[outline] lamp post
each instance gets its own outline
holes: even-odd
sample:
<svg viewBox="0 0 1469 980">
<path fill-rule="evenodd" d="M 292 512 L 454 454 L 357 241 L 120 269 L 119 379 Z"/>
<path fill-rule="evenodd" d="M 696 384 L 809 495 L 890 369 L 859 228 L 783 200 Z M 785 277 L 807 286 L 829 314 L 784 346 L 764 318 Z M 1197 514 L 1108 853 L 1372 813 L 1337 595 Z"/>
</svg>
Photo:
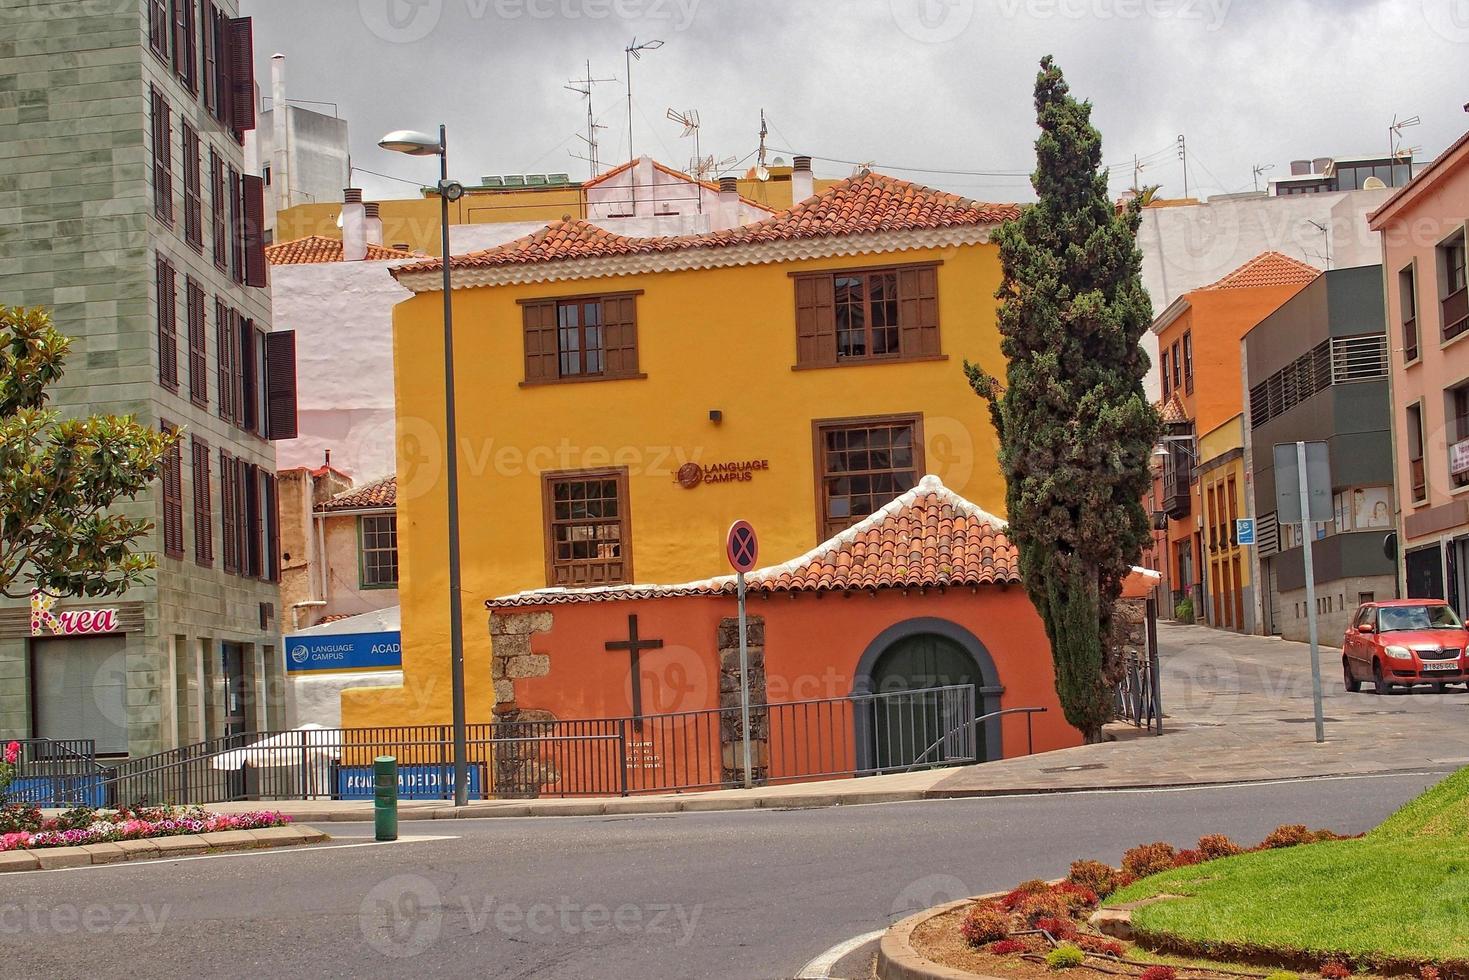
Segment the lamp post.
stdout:
<svg viewBox="0 0 1469 980">
<path fill-rule="evenodd" d="M 446 429 L 447 522 L 453 729 L 454 745 L 454 798 L 456 807 L 467 805 L 467 752 L 460 551 L 457 452 L 457 432 L 453 335 L 449 203 L 463 197 L 463 187 L 448 178 L 446 128 L 440 125 L 438 139 L 423 133 L 403 129 L 388 134 L 378 143 L 381 148 L 414 156 L 439 156 L 441 176 L 437 187 L 441 202 L 441 250 L 443 265 L 443 329 Z"/>
</svg>

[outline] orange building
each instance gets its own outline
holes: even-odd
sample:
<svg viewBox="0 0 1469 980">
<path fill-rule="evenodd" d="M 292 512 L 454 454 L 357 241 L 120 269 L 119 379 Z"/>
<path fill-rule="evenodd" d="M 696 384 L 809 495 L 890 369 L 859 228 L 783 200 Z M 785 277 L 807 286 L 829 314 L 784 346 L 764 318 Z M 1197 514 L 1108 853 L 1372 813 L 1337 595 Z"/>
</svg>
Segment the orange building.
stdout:
<svg viewBox="0 0 1469 980">
<path fill-rule="evenodd" d="M 1251 515 L 1243 420 L 1244 397 L 1240 345 L 1245 334 L 1320 274 L 1320 270 L 1272 250 L 1258 256 L 1216 282 L 1184 294 L 1157 317 L 1151 328 L 1159 341 L 1165 432 L 1161 470 L 1154 491 L 1156 551 L 1160 553 L 1175 615 L 1186 599 L 1195 620 L 1236 631 L 1254 632 L 1253 593 L 1249 563 L 1235 538 L 1235 520 Z"/>
<path fill-rule="evenodd" d="M 755 778 L 773 780 L 898 769 L 925 762 L 952 761 L 957 750 L 984 761 L 1073 746 L 1082 740 L 1062 715 L 1053 684 L 1053 664 L 1043 625 L 1019 582 L 1018 555 L 1002 522 L 929 476 L 880 510 L 798 558 L 748 574 L 752 702 L 770 704 L 751 717 Z M 627 770 L 632 791 L 729 783 L 739 776 L 739 687 L 735 579 L 730 576 L 671 586 L 628 585 L 528 591 L 489 601 L 498 721 L 534 725 L 556 719 L 631 718 L 640 730 L 628 748 Z M 992 715 L 970 742 L 960 728 L 981 715 Z M 572 760 L 538 760 L 535 771 L 553 774 Z M 549 775 L 532 792 L 563 792 Z M 1038 708 L 1041 712 L 992 716 L 1003 708 Z M 525 788 L 523 773 L 511 773 L 509 785 Z"/>
</svg>

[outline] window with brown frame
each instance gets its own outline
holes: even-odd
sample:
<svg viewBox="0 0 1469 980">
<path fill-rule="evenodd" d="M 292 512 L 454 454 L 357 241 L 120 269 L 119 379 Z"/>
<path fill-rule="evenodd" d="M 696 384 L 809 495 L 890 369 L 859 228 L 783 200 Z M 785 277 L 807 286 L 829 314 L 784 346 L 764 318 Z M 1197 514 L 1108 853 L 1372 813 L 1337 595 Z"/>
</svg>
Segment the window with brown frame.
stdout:
<svg viewBox="0 0 1469 980">
<path fill-rule="evenodd" d="M 1456 488 L 1469 486 L 1469 470 L 1454 471 L 1457 454 L 1454 450 L 1461 443 L 1469 441 L 1469 384 L 1464 384 L 1448 390 L 1448 407 L 1452 421 L 1449 444 L 1450 454 L 1450 476 L 1452 485 Z"/>
<path fill-rule="evenodd" d="M 797 274 L 794 278 L 798 368 L 828 367 L 843 364 L 942 357 L 938 322 L 937 265 L 924 265 Z"/>
<path fill-rule="evenodd" d="M 171 24 L 168 0 L 148 0 L 149 48 L 160 58 L 166 61 L 169 59 Z"/>
<path fill-rule="evenodd" d="M 184 223 L 185 240 L 197 250 L 202 252 L 203 240 L 201 139 L 197 130 L 185 120 L 182 125 Z"/>
<path fill-rule="evenodd" d="M 526 383 L 612 379 L 638 377 L 636 296 L 637 292 L 539 300 L 522 304 Z"/>
<path fill-rule="evenodd" d="M 195 562 L 202 567 L 212 567 L 214 559 L 212 529 L 212 509 L 210 479 L 210 446 L 203 440 L 196 436 L 191 439 L 194 519 Z"/>
<path fill-rule="evenodd" d="M 189 353 L 189 390 L 191 401 L 200 406 L 208 408 L 208 387 L 206 342 L 207 317 L 205 292 L 202 286 L 191 277 L 186 277 L 186 322 Z"/>
<path fill-rule="evenodd" d="M 211 226 L 214 264 L 221 270 L 227 270 L 229 262 L 227 192 L 225 163 L 216 148 L 210 148 Z"/>
<path fill-rule="evenodd" d="M 590 586 L 631 582 L 632 571 L 627 470 L 623 468 L 543 474 L 543 494 L 548 584 L 552 586 Z"/>
<path fill-rule="evenodd" d="M 876 511 L 916 485 L 924 469 L 921 415 L 903 415 L 815 422 L 815 444 L 819 530 L 822 541 L 835 535 Z"/>
<path fill-rule="evenodd" d="M 1419 335 L 1417 319 L 1416 270 L 1411 264 L 1399 272 L 1398 277 L 1405 363 L 1417 360 L 1419 356 Z"/>
<path fill-rule="evenodd" d="M 236 460 L 227 450 L 221 448 L 219 452 L 220 467 L 222 548 L 223 570 L 227 573 L 238 573 L 240 569 L 240 530 L 238 522 L 238 482 Z"/>
<path fill-rule="evenodd" d="M 176 441 L 163 460 L 161 478 L 163 519 L 162 523 L 163 551 L 169 557 L 182 558 L 184 554 L 182 487 L 181 443 Z M 165 433 L 177 433 L 177 427 L 164 419 L 160 426 Z"/>
<path fill-rule="evenodd" d="M 1193 394 L 1194 386 L 1193 349 L 1191 331 L 1185 331 L 1181 341 L 1183 377 L 1184 390 L 1186 394 Z"/>
<path fill-rule="evenodd" d="M 177 321 L 176 316 L 176 304 L 177 296 L 176 271 L 169 260 L 160 255 L 156 257 L 156 303 L 160 383 L 169 390 L 177 392 L 179 387 Z"/>
<path fill-rule="evenodd" d="M 195 5 L 198 0 L 172 0 L 172 17 L 174 33 L 173 48 L 173 67 L 178 77 L 186 89 L 192 93 L 198 94 L 198 43 Z"/>
<path fill-rule="evenodd" d="M 153 179 L 154 213 L 159 220 L 171 226 L 173 222 L 173 208 L 171 162 L 171 110 L 164 95 L 154 87 L 150 92 L 150 116 L 153 165 L 152 170 Z"/>
</svg>

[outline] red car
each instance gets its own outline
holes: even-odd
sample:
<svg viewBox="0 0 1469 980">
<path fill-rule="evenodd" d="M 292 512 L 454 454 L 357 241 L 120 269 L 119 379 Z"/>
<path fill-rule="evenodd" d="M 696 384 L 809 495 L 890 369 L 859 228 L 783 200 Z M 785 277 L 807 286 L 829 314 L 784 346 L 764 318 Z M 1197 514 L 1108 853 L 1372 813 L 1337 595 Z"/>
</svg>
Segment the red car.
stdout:
<svg viewBox="0 0 1469 980">
<path fill-rule="evenodd" d="M 1343 640 L 1343 669 L 1345 688 L 1350 692 L 1360 692 L 1363 680 L 1371 680 L 1378 695 L 1396 688 L 1428 683 L 1440 692 L 1446 683 L 1469 683 L 1469 659 L 1465 659 L 1469 643 L 1469 631 L 1447 602 L 1430 599 L 1407 599 L 1366 603 L 1359 608 Z"/>
</svg>

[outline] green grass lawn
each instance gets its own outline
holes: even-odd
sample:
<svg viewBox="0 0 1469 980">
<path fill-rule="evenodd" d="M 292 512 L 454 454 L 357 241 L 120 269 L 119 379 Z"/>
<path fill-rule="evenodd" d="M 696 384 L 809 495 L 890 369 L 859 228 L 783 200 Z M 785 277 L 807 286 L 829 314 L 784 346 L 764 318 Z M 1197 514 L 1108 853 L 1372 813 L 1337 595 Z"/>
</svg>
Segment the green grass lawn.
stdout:
<svg viewBox="0 0 1469 980">
<path fill-rule="evenodd" d="M 1231 857 L 1150 877 L 1108 898 L 1109 906 L 1163 894 L 1184 896 L 1137 909 L 1133 922 L 1143 931 L 1161 931 L 1199 942 L 1261 946 L 1325 953 L 1344 953 L 1370 963 L 1374 955 L 1408 959 L 1469 960 L 1469 772 L 1469 768 L 1453 775 L 1404 807 L 1363 839 L 1321 843 Z"/>
</svg>

